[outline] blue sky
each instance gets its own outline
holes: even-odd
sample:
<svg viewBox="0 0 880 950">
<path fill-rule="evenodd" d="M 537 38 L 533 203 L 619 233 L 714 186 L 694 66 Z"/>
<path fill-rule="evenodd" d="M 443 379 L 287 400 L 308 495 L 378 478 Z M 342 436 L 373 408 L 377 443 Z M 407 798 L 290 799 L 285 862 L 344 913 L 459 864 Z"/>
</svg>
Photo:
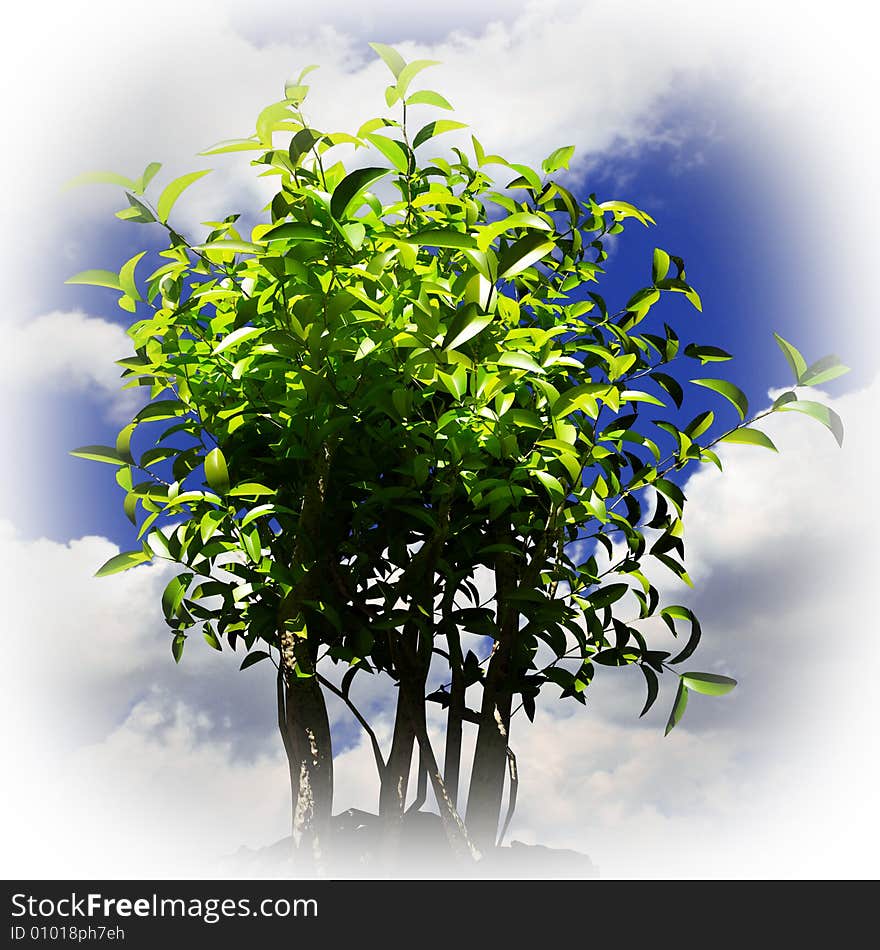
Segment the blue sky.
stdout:
<svg viewBox="0 0 880 950">
<path fill-rule="evenodd" d="M 706 632 L 697 668 L 737 676 L 741 686 L 721 703 L 696 696 L 682 725 L 665 741 L 661 732 L 670 697 L 637 723 L 643 686 L 615 674 L 596 678 L 588 711 L 549 704 L 530 731 L 516 725 L 515 745 L 523 778 L 514 837 L 585 849 L 609 876 L 804 872 L 847 876 L 869 866 L 861 855 L 877 826 L 872 804 L 877 775 L 862 750 L 880 726 L 867 702 L 875 645 L 867 625 L 875 536 L 875 337 L 864 300 L 872 300 L 877 126 L 862 94 L 875 86 L 865 29 L 847 29 L 846 3 L 829 12 L 818 5 L 763 4 L 748 12 L 675 0 L 656 9 L 636 3 L 453 4 L 434 20 L 405 18 L 406 4 L 300 6 L 292 29 L 287 5 L 158 1 L 135 35 L 120 4 L 99 3 L 75 11 L 58 3 L 51 43 L 34 12 L 20 10 L 19 34 L 0 65 L 21 92 L 4 106 L 21 141 L 50 144 L 9 153 L 8 238 L 5 315 L 12 356 L 5 377 L 4 441 L 15 453 L 0 500 L 0 556 L 8 589 L 3 626 L 28 636 L 0 691 L 0 715 L 32 727 L 8 737 L 22 779 L 10 787 L 9 872 L 172 874 L 185 868 L 183 855 L 213 855 L 281 838 L 289 809 L 283 760 L 273 721 L 272 682 L 259 667 L 239 675 L 231 657 L 196 648 L 175 668 L 157 599 L 167 578 L 159 565 L 96 581 L 90 574 L 117 549 L 134 546 L 111 468 L 69 458 L 68 448 L 112 441 L 125 419 L 107 417 L 114 398 L 112 359 L 125 355 L 124 314 L 110 292 L 62 284 L 66 277 L 87 267 L 116 267 L 141 248 L 148 229 L 113 220 L 118 197 L 104 187 L 62 194 L 61 183 L 82 170 L 104 167 L 135 175 L 151 159 L 166 163 L 158 183 L 204 165 L 194 153 L 222 137 L 247 134 L 257 110 L 279 95 L 284 80 L 313 61 L 313 113 L 340 129 L 380 110 L 385 68 L 365 51 L 366 40 L 401 41 L 405 54 L 443 60 L 430 84 L 448 96 L 490 149 L 535 164 L 556 145 L 576 143 L 575 189 L 630 200 L 656 217 L 656 229 L 630 225 L 610 258 L 604 293 L 617 303 L 646 282 L 655 244 L 681 255 L 705 305 L 702 317 L 676 299 L 658 311 L 736 356 L 722 368 L 760 408 L 770 387 L 788 385 L 788 368 L 771 335 L 777 329 L 813 359 L 835 350 L 854 372 L 822 388 L 847 422 L 845 447 L 795 413 L 771 422 L 780 456 L 747 447 L 726 446 L 724 476 L 709 468 L 688 480 L 687 546 L 697 590 L 692 595 L 667 581 L 664 594 L 697 607 Z M 187 225 L 258 204 L 245 162 L 243 175 L 221 164 L 178 205 Z M 347 750 L 340 756 L 338 807 L 371 807 L 374 794 L 369 751 L 342 717 Z M 837 832 L 819 854 L 802 827 L 819 809 L 835 817 Z M 387 695 L 365 681 L 361 699 L 387 737 Z M 65 712 L 63 728 L 44 716 L 46 683 Z M 220 107 L 196 108 L 183 90 L 202 90 L 206 81 Z M 817 45 L 836 57 L 834 74 L 816 74 Z M 825 646 L 843 630 L 861 662 Z M 106 837 L 95 847 L 95 814 L 100 814 Z M 28 831 L 39 822 L 51 848 Z"/>
</svg>

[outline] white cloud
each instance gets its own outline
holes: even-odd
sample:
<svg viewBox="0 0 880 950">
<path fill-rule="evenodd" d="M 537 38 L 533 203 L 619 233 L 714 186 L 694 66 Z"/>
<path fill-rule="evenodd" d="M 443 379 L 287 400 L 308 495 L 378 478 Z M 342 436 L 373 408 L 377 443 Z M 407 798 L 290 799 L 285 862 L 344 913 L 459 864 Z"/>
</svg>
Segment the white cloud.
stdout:
<svg viewBox="0 0 880 950">
<path fill-rule="evenodd" d="M 120 324 L 76 311 L 53 311 L 9 328 L 5 340 L 7 358 L 0 384 L 8 395 L 28 391 L 45 399 L 58 398 L 60 394 L 81 394 L 104 406 L 109 403 L 109 411 L 114 420 L 129 416 L 144 400 L 135 390 L 121 391 L 121 370 L 114 361 L 132 354 L 131 341 Z"/>
</svg>

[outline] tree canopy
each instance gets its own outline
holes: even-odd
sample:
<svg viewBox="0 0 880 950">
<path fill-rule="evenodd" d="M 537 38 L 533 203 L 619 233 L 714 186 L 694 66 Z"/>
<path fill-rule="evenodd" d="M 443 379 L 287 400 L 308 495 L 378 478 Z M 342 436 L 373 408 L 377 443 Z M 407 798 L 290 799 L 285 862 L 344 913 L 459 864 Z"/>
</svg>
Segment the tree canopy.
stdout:
<svg viewBox="0 0 880 950">
<path fill-rule="evenodd" d="M 264 661 L 277 665 L 279 723 L 291 767 L 295 840 L 316 848 L 332 817 L 332 744 L 324 692 L 341 696 L 368 734 L 377 764 L 383 812 L 392 830 L 405 810 L 413 750 L 419 751 L 418 808 L 430 783 L 453 845 L 472 854 L 496 842 L 506 770 L 517 787 L 509 737 L 515 711 L 531 719 L 542 690 L 583 704 L 597 670 L 636 665 L 645 677 L 647 713 L 667 672 L 677 681 L 666 732 L 681 720 L 690 691 L 720 696 L 736 686 L 731 678 L 685 668 L 701 641 L 701 624 L 688 606 L 663 603 L 648 566 L 655 562 L 690 584 L 684 561 L 682 476 L 693 465 L 722 465 L 712 448 L 724 442 L 776 448 L 755 423 L 771 413 L 796 410 L 814 417 L 842 439 L 842 424 L 831 408 L 799 396 L 795 387 L 818 384 L 846 371 L 833 356 L 809 365 L 794 345 L 776 336 L 795 377 L 793 387 L 755 417 L 739 387 L 716 372 L 729 355 L 656 318 L 666 299 L 676 295 L 703 309 L 681 257 L 658 247 L 646 269 L 651 278 L 618 307 L 598 293 L 609 236 L 656 222 L 627 201 L 579 197 L 570 190 L 573 145 L 554 149 L 537 170 L 487 152 L 474 135 L 465 147 L 461 122 L 443 117 L 452 107 L 440 93 L 409 88 L 431 61 L 405 62 L 391 47 L 373 44 L 393 75 L 385 100 L 400 113 L 369 119 L 355 133 L 319 131 L 303 112 L 309 68 L 258 116 L 252 136 L 223 142 L 202 154 L 252 153 L 252 165 L 278 187 L 257 221 L 232 213 L 209 223 L 205 238 L 191 242 L 171 221 L 176 201 L 208 171 L 185 174 L 148 199 L 158 162 L 137 179 L 101 172 L 77 180 L 122 186 L 128 205 L 117 217 L 165 229 L 167 244 L 147 277 L 137 274 L 143 251 L 114 271 L 87 271 L 70 279 L 113 289 L 131 318 L 132 354 L 119 360 L 126 386 L 148 387 L 149 400 L 111 446 L 85 446 L 72 454 L 113 465 L 138 544 L 98 570 L 104 576 L 159 558 L 179 566 L 161 598 L 176 662 L 194 632 L 215 649 L 242 650 L 242 669 Z M 399 686 L 393 746 L 385 751 L 351 696 L 356 676 L 384 676 Z M 462 734 L 468 722 L 477 730 L 466 815 L 459 817 Z M 446 710 L 447 730 L 442 769 L 427 730 L 426 702 Z M 652 646 L 641 622 L 658 617 L 682 640 L 674 652 Z M 704 396 L 704 407 L 691 419 L 680 412 L 688 385 Z M 440 662 L 449 670 L 443 686 L 427 692 L 429 672 Z M 453 131 L 457 144 L 444 149 L 437 137 Z"/>
</svg>

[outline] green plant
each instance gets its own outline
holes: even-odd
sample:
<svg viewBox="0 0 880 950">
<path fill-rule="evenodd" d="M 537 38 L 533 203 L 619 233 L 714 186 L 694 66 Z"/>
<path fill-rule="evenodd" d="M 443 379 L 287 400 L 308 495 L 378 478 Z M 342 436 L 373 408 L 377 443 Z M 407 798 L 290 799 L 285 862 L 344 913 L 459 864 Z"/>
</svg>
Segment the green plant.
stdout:
<svg viewBox="0 0 880 950">
<path fill-rule="evenodd" d="M 317 131 L 302 113 L 307 69 L 257 119 L 255 136 L 218 144 L 203 155 L 254 151 L 253 165 L 279 182 L 266 217 L 243 235 L 238 214 L 213 222 L 203 242 L 191 243 L 168 221 L 176 199 L 206 171 L 178 177 L 151 204 L 144 195 L 160 165 L 153 163 L 137 181 L 101 172 L 78 179 L 122 185 L 129 205 L 118 217 L 166 229 L 161 266 L 137 280 L 138 253 L 117 272 L 89 271 L 70 280 L 113 288 L 135 319 L 129 330 L 135 354 L 120 361 L 127 386 L 149 386 L 150 400 L 111 447 L 85 446 L 72 454 L 113 464 L 140 546 L 114 557 L 97 572 L 108 575 L 160 557 L 181 567 L 161 598 L 177 662 L 193 629 L 215 649 L 244 647 L 243 669 L 265 660 L 277 665 L 279 725 L 290 766 L 294 840 L 301 850 L 318 853 L 330 835 L 333 783 L 332 741 L 324 695 L 330 689 L 345 701 L 370 738 L 379 775 L 381 813 L 392 843 L 406 807 L 413 751 L 419 754 L 418 808 L 430 782 L 452 846 L 471 856 L 496 844 L 507 767 L 515 801 L 515 763 L 508 743 L 516 709 L 532 719 L 538 694 L 549 685 L 582 704 L 597 668 L 637 665 L 645 676 L 648 710 L 658 696 L 660 676 L 690 659 L 700 640 L 700 624 L 688 607 L 665 604 L 643 568 L 653 559 L 687 582 L 681 522 L 685 499 L 676 476 L 695 464 L 720 462 L 711 448 L 722 441 L 775 447 L 753 423 L 771 412 L 799 410 L 842 434 L 834 411 L 789 392 L 751 420 L 745 395 L 729 380 L 699 376 L 689 382 L 733 404 L 739 421 L 719 426 L 712 408 L 682 421 L 683 384 L 668 365 L 721 363 L 730 357 L 717 347 L 682 341 L 670 325 L 651 333 L 641 328 L 666 296 L 677 293 L 702 309 L 680 257 L 655 249 L 650 281 L 615 312 L 593 288 L 603 272 L 604 240 L 632 222 L 649 227 L 654 219 L 625 201 L 578 200 L 558 179 L 575 149 L 558 147 L 537 170 L 486 153 L 478 140 L 423 161 L 419 156 L 462 123 L 437 117 L 412 130 L 413 110 L 452 108 L 439 93 L 409 87 L 430 61 L 405 62 L 392 48 L 373 44 L 394 75 L 385 98 L 402 116 L 370 119 L 354 134 Z M 385 676 L 399 687 L 392 747 L 385 752 L 349 692 L 357 674 Z M 726 676 L 682 672 L 666 732 L 679 721 L 691 690 L 720 696 L 736 685 Z M 832 357 L 809 366 L 794 346 L 777 337 L 800 386 L 822 382 L 846 370 Z M 688 637 L 676 654 L 650 646 L 639 622 L 657 616 Z M 477 736 L 464 820 L 459 815 L 463 723 L 475 723 Z M 442 769 L 427 730 L 427 702 L 444 707 L 448 725 Z M 448 666 L 448 683 L 426 696 L 429 667 L 439 656 Z M 491 168 L 513 176 L 500 191 L 487 171 Z M 359 165 L 346 167 L 337 155 L 352 147 Z M 467 650 L 467 636 L 482 638 L 485 649 Z M 345 668 L 342 678 L 327 675 L 328 663 Z"/>
</svg>

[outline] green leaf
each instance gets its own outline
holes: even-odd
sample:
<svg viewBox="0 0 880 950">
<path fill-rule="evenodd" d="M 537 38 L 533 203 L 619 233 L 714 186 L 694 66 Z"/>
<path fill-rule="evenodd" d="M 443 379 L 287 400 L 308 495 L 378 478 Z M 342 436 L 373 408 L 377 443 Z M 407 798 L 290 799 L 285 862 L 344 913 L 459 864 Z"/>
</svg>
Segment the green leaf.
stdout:
<svg viewBox="0 0 880 950">
<path fill-rule="evenodd" d="M 284 98 L 292 102 L 294 106 L 299 107 L 306 97 L 310 87 L 306 85 L 296 82 L 286 82 L 284 90 Z"/>
<path fill-rule="evenodd" d="M 185 189 L 210 172 L 210 168 L 184 175 L 174 180 L 165 187 L 158 200 L 157 210 L 160 221 L 167 223 L 168 217 L 175 203 Z"/>
<path fill-rule="evenodd" d="M 262 546 L 258 528 L 255 526 L 251 531 L 243 534 L 242 539 L 243 545 L 247 554 L 252 561 L 257 564 L 261 561 L 262 555 Z"/>
<path fill-rule="evenodd" d="M 242 529 L 246 527 L 255 520 L 265 515 L 274 513 L 276 509 L 274 505 L 270 504 L 263 504 L 251 509 L 242 520 L 240 526 Z"/>
<path fill-rule="evenodd" d="M 122 267 L 119 274 L 119 284 L 122 291 L 134 301 L 140 301 L 142 298 L 135 283 L 134 276 L 135 269 L 137 265 L 146 252 L 146 250 L 130 258 Z"/>
<path fill-rule="evenodd" d="M 152 162 L 147 166 L 140 179 L 135 190 L 135 194 L 143 194 L 150 183 L 162 166 L 160 162 Z"/>
<path fill-rule="evenodd" d="M 455 399 L 460 401 L 467 390 L 467 374 L 465 368 L 459 364 L 451 375 L 439 370 L 438 375 L 441 381 L 446 388 Z"/>
<path fill-rule="evenodd" d="M 553 405 L 551 411 L 555 419 L 576 411 L 584 411 L 592 418 L 596 418 L 598 411 L 598 406 L 596 398 L 596 387 L 592 384 L 581 384 L 570 389 L 563 393 Z"/>
<path fill-rule="evenodd" d="M 211 536 L 217 531 L 219 527 L 226 517 L 226 513 L 222 511 L 212 510 L 207 510 L 201 519 L 200 526 L 200 536 L 203 543 L 206 543 Z"/>
<path fill-rule="evenodd" d="M 166 586 L 161 599 L 162 608 L 166 620 L 172 620 L 178 613 L 186 591 L 193 578 L 193 573 L 187 572 L 179 575 L 171 579 Z"/>
<path fill-rule="evenodd" d="M 131 454 L 130 447 L 131 439 L 137 424 L 131 423 L 123 428 L 118 434 L 115 447 L 117 453 L 121 459 L 130 464 L 134 461 Z"/>
<path fill-rule="evenodd" d="M 829 407 L 815 401 L 803 400 L 798 400 L 785 403 L 777 408 L 781 411 L 797 411 L 808 415 L 817 420 L 830 430 L 841 447 L 843 441 L 844 429 L 842 420 L 838 414 Z"/>
<path fill-rule="evenodd" d="M 218 651 L 222 651 L 222 646 L 215 633 L 212 626 L 208 623 L 206 623 L 203 629 L 203 635 L 209 646 Z"/>
<path fill-rule="evenodd" d="M 375 349 L 377 345 L 375 341 L 368 337 L 366 337 L 360 342 L 354 358 L 354 362 L 357 362 L 365 358 L 371 352 Z"/>
<path fill-rule="evenodd" d="M 558 148 L 551 153 L 542 163 L 542 168 L 545 173 L 550 174 L 562 168 L 568 169 L 570 161 L 574 154 L 575 150 L 575 145 L 571 145 Z"/>
<path fill-rule="evenodd" d="M 680 721 L 685 711 L 688 700 L 688 689 L 683 678 L 680 679 L 678 688 L 671 713 L 666 726 L 665 735 L 668 735 L 671 731 Z"/>
<path fill-rule="evenodd" d="M 112 557 L 99 568 L 94 577 L 102 577 L 121 572 L 146 562 L 151 559 L 149 554 L 145 554 L 142 549 L 137 549 L 139 550 L 120 553 Z"/>
<path fill-rule="evenodd" d="M 692 358 L 699 359 L 702 365 L 704 365 L 709 362 L 718 362 L 732 359 L 732 356 L 724 350 L 718 347 L 706 345 L 692 344 L 686 346 L 684 351 L 687 356 Z"/>
<path fill-rule="evenodd" d="M 808 386 L 817 385 L 832 380 L 850 371 L 848 367 L 839 362 L 839 358 L 833 355 L 829 355 L 817 361 L 806 370 L 799 380 L 799 385 Z"/>
<path fill-rule="evenodd" d="M 774 338 L 785 356 L 792 370 L 794 377 L 795 383 L 798 383 L 807 370 L 807 365 L 805 360 L 801 353 L 796 348 L 777 333 L 774 332 Z"/>
<path fill-rule="evenodd" d="M 688 641 L 683 649 L 668 662 L 673 663 L 678 663 L 688 658 L 696 649 L 701 639 L 701 626 L 697 617 L 689 608 L 678 605 L 672 605 L 661 609 L 661 617 L 676 637 L 677 635 L 674 619 L 688 620 L 691 625 L 691 631 Z"/>
<path fill-rule="evenodd" d="M 363 136 L 375 147 L 402 173 L 406 173 L 408 169 L 408 156 L 402 144 L 385 136 L 373 133 L 369 133 Z"/>
<path fill-rule="evenodd" d="M 386 168 L 367 167 L 358 169 L 347 175 L 335 188 L 332 195 L 330 209 L 332 216 L 338 220 L 342 220 L 351 206 L 364 191 L 374 182 L 388 174 L 390 170 Z"/>
<path fill-rule="evenodd" d="M 216 355 L 244 341 L 260 336 L 266 331 L 267 327 L 257 327 L 245 326 L 233 331 L 224 338 L 212 351 L 212 355 Z"/>
<path fill-rule="evenodd" d="M 525 353 L 517 351 L 503 353 L 497 360 L 498 365 L 510 367 L 542 375 L 546 372 L 532 357 Z"/>
<path fill-rule="evenodd" d="M 255 138 L 239 139 L 225 140 L 218 143 L 208 149 L 197 154 L 203 156 L 209 156 L 213 155 L 240 151 L 257 150 L 264 150 L 264 145 Z"/>
<path fill-rule="evenodd" d="M 671 260 L 670 255 L 665 251 L 660 248 L 655 248 L 653 253 L 652 270 L 652 280 L 654 284 L 666 278 L 669 271 Z"/>
<path fill-rule="evenodd" d="M 788 403 L 797 401 L 797 394 L 793 391 L 786 391 L 774 400 L 771 408 L 775 411 Z"/>
<path fill-rule="evenodd" d="M 210 451 L 205 458 L 204 466 L 206 478 L 210 487 L 221 493 L 225 493 L 229 487 L 229 475 L 226 461 L 221 449 L 218 447 Z"/>
<path fill-rule="evenodd" d="M 121 291 L 122 288 L 120 284 L 119 277 L 116 273 L 106 270 L 93 269 L 81 272 L 66 280 L 65 284 L 80 284 L 104 287 Z"/>
<path fill-rule="evenodd" d="M 611 605 L 623 597 L 630 589 L 628 585 L 624 583 L 616 583 L 607 586 L 593 593 L 587 598 L 591 606 L 595 609 L 602 609 Z"/>
<path fill-rule="evenodd" d="M 470 305 L 458 313 L 452 322 L 443 341 L 442 348 L 446 350 L 455 349 L 474 337 L 491 324 L 494 318 L 492 314 L 480 313 L 475 305 Z"/>
<path fill-rule="evenodd" d="M 125 460 L 117 450 L 111 447 L 98 445 L 91 445 L 78 448 L 69 452 L 70 455 L 79 458 L 107 463 L 119 466 L 127 464 Z"/>
<path fill-rule="evenodd" d="M 238 485 L 229 490 L 228 495 L 236 497 L 245 496 L 249 497 L 266 496 L 276 495 L 276 490 L 259 483 L 253 482 L 246 482 Z"/>
<path fill-rule="evenodd" d="M 627 202 L 619 200 L 610 200 L 602 203 L 598 206 L 601 211 L 612 211 L 617 219 L 633 217 L 646 226 L 656 223 L 650 215 Z"/>
<path fill-rule="evenodd" d="M 265 242 L 272 242 L 284 240 L 300 242 L 314 241 L 324 243 L 329 243 L 333 240 L 328 233 L 315 225 L 287 222 L 276 226 L 263 234 L 261 240 Z"/>
<path fill-rule="evenodd" d="M 126 192 L 126 198 L 129 203 L 129 207 L 115 213 L 115 216 L 122 220 L 126 220 L 138 223 L 154 223 L 156 219 L 151 210 L 142 202 L 131 193 Z"/>
<path fill-rule="evenodd" d="M 500 257 L 498 279 L 509 279 L 543 258 L 555 248 L 555 244 L 542 234 L 529 234 L 515 242 Z"/>
<path fill-rule="evenodd" d="M 421 246 L 444 247 L 462 249 L 478 249 L 477 241 L 471 236 L 451 228 L 429 228 L 421 231 L 407 238 L 407 242 Z"/>
<path fill-rule="evenodd" d="M 661 400 L 651 394 L 638 390 L 626 390 L 620 393 L 621 403 L 627 403 L 638 402 L 658 405 L 665 408 L 666 404 Z"/>
<path fill-rule="evenodd" d="M 517 212 L 482 228 L 479 233 L 478 242 L 481 249 L 486 250 L 495 238 L 506 231 L 516 228 L 531 228 L 546 231 L 552 231 L 553 226 L 544 219 L 534 214 L 526 212 Z"/>
<path fill-rule="evenodd" d="M 513 170 L 518 171 L 521 177 L 509 183 L 507 188 L 528 188 L 537 193 L 542 190 L 542 183 L 540 178 L 535 171 L 528 166 L 517 163 L 504 163 Z"/>
<path fill-rule="evenodd" d="M 714 413 L 710 410 L 698 414 L 688 425 L 684 431 L 692 440 L 696 439 L 710 428 L 714 421 Z"/>
<path fill-rule="evenodd" d="M 128 178 L 113 172 L 105 171 L 95 171 L 81 174 L 66 182 L 63 188 L 67 189 L 88 184 L 108 184 L 117 185 L 136 192 L 138 183 L 134 180 Z"/>
<path fill-rule="evenodd" d="M 689 381 L 695 384 L 714 391 L 727 398 L 736 408 L 742 420 L 748 412 L 748 401 L 744 394 L 739 388 L 729 381 L 717 379 L 703 378 L 705 379 L 694 379 Z"/>
<path fill-rule="evenodd" d="M 428 140 L 438 135 L 451 131 L 467 127 L 465 123 L 446 119 L 440 119 L 428 123 L 419 130 L 412 142 L 412 148 L 415 149 Z"/>
<path fill-rule="evenodd" d="M 729 677 L 707 673 L 684 673 L 681 680 L 687 688 L 700 693 L 717 696 L 727 694 L 736 687 L 737 681 Z"/>
<path fill-rule="evenodd" d="M 240 670 L 246 669 L 265 659 L 269 659 L 269 655 L 267 652 L 259 650 L 254 650 L 246 655 L 240 666 Z"/>
<path fill-rule="evenodd" d="M 734 430 L 723 436 L 719 441 L 737 444 L 755 445 L 768 448 L 776 452 L 778 450 L 770 438 L 764 433 L 759 430 L 747 427 L 742 427 Z"/>
<path fill-rule="evenodd" d="M 401 97 L 406 94 L 407 89 L 411 81 L 418 73 L 431 66 L 436 65 L 440 65 L 439 61 L 427 60 L 414 60 L 403 67 L 397 76 L 397 80 L 396 85 Z"/>
<path fill-rule="evenodd" d="M 186 406 L 178 400 L 158 400 L 149 404 L 139 411 L 135 417 L 135 422 L 153 422 L 173 418 L 186 413 Z"/>
<path fill-rule="evenodd" d="M 322 136 L 311 129 L 306 128 L 299 131 L 292 137 L 288 152 L 291 163 L 295 168 L 298 165 L 303 156 L 309 153 Z"/>
<path fill-rule="evenodd" d="M 176 663 L 179 663 L 182 657 L 185 644 L 187 638 L 185 634 L 181 633 L 177 633 L 172 640 L 171 648 L 173 657 Z"/>
<path fill-rule="evenodd" d="M 419 91 L 408 97 L 406 101 L 406 105 L 416 105 L 418 104 L 431 105 L 451 111 L 453 107 L 441 94 L 428 90 L 423 91 Z"/>
<path fill-rule="evenodd" d="M 396 80 L 406 66 L 406 62 L 400 54 L 393 48 L 384 44 L 378 43 L 369 43 L 370 47 L 379 55 L 389 68 L 395 77 Z"/>
<path fill-rule="evenodd" d="M 260 254 L 264 252 L 265 248 L 258 244 L 247 242 L 240 240 L 220 240 L 197 245 L 193 246 L 196 251 L 205 252 L 237 253 Z"/>
<path fill-rule="evenodd" d="M 670 499 L 678 512 L 680 517 L 682 513 L 686 498 L 681 488 L 673 482 L 664 478 L 657 478 L 653 483 L 654 487 L 666 497 Z"/>
<path fill-rule="evenodd" d="M 342 231 L 347 242 L 352 249 L 356 251 L 360 249 L 363 244 L 366 234 L 366 230 L 363 224 L 359 222 L 352 222 L 342 225 Z"/>
<path fill-rule="evenodd" d="M 564 499 L 567 493 L 562 484 L 552 475 L 548 472 L 541 470 L 533 470 L 529 473 L 539 480 L 547 490 L 553 502 L 558 502 Z"/>
<path fill-rule="evenodd" d="M 647 686 L 647 698 L 644 706 L 640 714 L 639 718 L 643 717 L 650 709 L 658 696 L 659 690 L 659 681 L 656 673 L 644 664 L 640 664 L 639 666 L 645 678 Z"/>
</svg>

